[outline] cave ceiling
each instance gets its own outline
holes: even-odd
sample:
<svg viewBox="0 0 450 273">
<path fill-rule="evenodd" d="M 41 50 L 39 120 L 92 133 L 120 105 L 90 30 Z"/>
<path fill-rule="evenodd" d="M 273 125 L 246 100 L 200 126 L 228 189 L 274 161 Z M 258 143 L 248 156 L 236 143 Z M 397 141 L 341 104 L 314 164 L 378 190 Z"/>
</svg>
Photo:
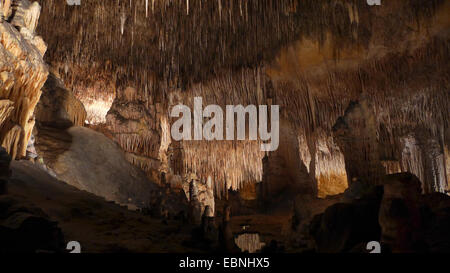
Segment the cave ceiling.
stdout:
<svg viewBox="0 0 450 273">
<path fill-rule="evenodd" d="M 146 104 L 149 111 L 157 104 L 162 104 L 165 112 L 172 105 L 182 102 L 190 105 L 194 96 L 202 96 L 204 104 L 280 104 L 281 116 L 298 136 L 298 148 L 305 166 L 318 177 L 324 174 L 335 173 L 337 177 L 346 174 L 342 154 L 332 139 L 332 130 L 338 118 L 346 114 L 346 109 L 352 101 L 366 101 L 375 116 L 374 134 L 381 146 L 379 157 L 396 163 L 402 161 L 399 143 L 412 134 L 418 137 L 429 136 L 449 146 L 449 52 L 450 0 L 404 0 L 383 1 L 382 6 L 371 6 L 362 0 L 210 0 L 171 1 L 167 0 L 123 0 L 107 1 L 81 0 L 81 6 L 69 6 L 65 1 L 41 0 L 42 11 L 38 31 L 49 46 L 45 58 L 52 68 L 83 103 L 105 101 L 103 119 L 116 96 L 128 87 L 136 89 L 140 100 Z M 230 151 L 229 144 L 203 143 L 184 143 L 185 154 L 184 167 L 203 176 L 214 175 L 222 181 L 232 175 L 233 186 L 246 181 L 260 181 L 262 174 L 262 155 L 258 149 L 247 147 L 245 143 L 231 144 L 235 152 L 228 158 L 223 158 L 224 151 Z M 202 155 L 212 155 L 205 164 Z M 167 148 L 170 144 L 162 142 L 161 146 Z M 166 135 L 160 131 L 156 135 Z"/>
</svg>

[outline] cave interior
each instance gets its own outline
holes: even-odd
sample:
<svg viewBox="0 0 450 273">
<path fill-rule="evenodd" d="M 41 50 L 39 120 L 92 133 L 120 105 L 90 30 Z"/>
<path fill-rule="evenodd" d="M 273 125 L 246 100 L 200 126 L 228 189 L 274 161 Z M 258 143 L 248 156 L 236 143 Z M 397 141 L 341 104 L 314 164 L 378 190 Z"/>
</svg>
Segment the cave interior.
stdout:
<svg viewBox="0 0 450 273">
<path fill-rule="evenodd" d="M 375 6 L 365 0 L 121 0 L 110 1 L 0 0 L 0 252 L 67 252 L 67 241 L 78 241 L 84 252 L 181 253 L 266 253 L 368 253 L 368 242 L 378 242 L 383 252 L 450 252 L 450 0 L 389 0 Z M 186 119 L 190 122 L 181 126 L 183 138 L 174 137 L 174 128 Z M 189 114 L 174 115 L 174 109 L 193 109 Z"/>
</svg>

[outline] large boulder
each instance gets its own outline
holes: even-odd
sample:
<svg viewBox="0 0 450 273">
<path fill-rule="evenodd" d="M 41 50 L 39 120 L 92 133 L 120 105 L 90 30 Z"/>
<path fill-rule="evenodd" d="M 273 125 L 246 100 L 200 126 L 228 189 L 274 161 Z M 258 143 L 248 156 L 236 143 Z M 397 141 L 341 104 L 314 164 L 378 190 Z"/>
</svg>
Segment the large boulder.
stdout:
<svg viewBox="0 0 450 273">
<path fill-rule="evenodd" d="M 379 221 L 382 232 L 381 242 L 389 247 L 389 251 L 401 253 L 408 252 L 448 252 L 450 249 L 450 241 L 446 234 L 450 226 L 450 196 L 440 193 L 436 193 L 421 195 L 421 182 L 417 177 L 409 173 L 401 173 L 387 176 L 383 179 L 384 193 L 380 208 Z"/>
<path fill-rule="evenodd" d="M 421 235 L 421 220 L 419 199 L 421 194 L 421 184 L 416 176 L 406 173 L 392 175 L 386 176 L 383 181 L 384 189 L 384 193 L 380 208 L 379 221 L 382 231 L 382 239 L 383 243 L 390 245 L 392 250 L 401 252 L 410 251 L 414 248 L 413 244 L 418 240 Z"/>
<path fill-rule="evenodd" d="M 117 144 L 102 134 L 87 128 L 81 127 L 72 127 L 65 131 L 42 128 L 37 136 L 36 148 L 47 166 L 52 169 L 58 178 L 73 186 L 118 203 L 135 207 L 147 207 L 152 199 L 156 199 L 158 190 L 156 185 L 148 180 L 143 172 L 127 161 L 124 153 Z"/>
</svg>

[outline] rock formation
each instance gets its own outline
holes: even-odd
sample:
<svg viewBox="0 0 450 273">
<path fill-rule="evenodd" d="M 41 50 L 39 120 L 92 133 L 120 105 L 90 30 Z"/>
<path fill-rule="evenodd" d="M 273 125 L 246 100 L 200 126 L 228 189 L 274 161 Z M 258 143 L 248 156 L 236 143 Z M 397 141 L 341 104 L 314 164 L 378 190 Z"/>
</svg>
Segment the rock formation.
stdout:
<svg viewBox="0 0 450 273">
<path fill-rule="evenodd" d="M 155 181 L 159 181 L 160 173 L 160 163 L 159 158 L 161 146 L 161 132 L 162 130 L 160 120 L 161 110 L 157 105 L 153 105 L 139 97 L 136 89 L 128 87 L 116 97 L 111 108 L 106 116 L 107 126 L 111 133 L 114 139 L 126 153 L 127 159 L 133 164 L 144 170 L 149 178 Z"/>
<path fill-rule="evenodd" d="M 83 105 L 73 94 L 73 93 L 66 89 L 60 79 L 53 74 L 51 72 L 42 90 L 42 94 L 39 102 L 35 110 L 35 116 L 41 126 L 50 126 L 64 129 L 73 126 L 83 126 L 87 115 Z"/>
<path fill-rule="evenodd" d="M 135 167 L 126 160 L 124 152 L 112 141 L 103 135 L 90 129 L 81 127 L 72 127 L 65 131 L 60 131 L 52 129 L 47 129 L 37 135 L 36 147 L 39 154 L 43 157 L 46 164 L 56 175 L 60 179 L 71 185 L 103 197 L 108 200 L 133 207 L 144 208 L 149 206 L 149 202 L 157 196 L 158 192 L 156 184 L 149 181 L 146 177 L 143 172 Z"/>
<path fill-rule="evenodd" d="M 220 227 L 219 239 L 220 247 L 221 245 L 221 250 L 226 253 L 238 253 L 241 251 L 240 250 L 236 244 L 234 238 L 234 236 L 232 232 L 231 224 L 230 219 L 231 221 L 231 208 L 230 206 L 226 206 L 223 212 L 222 223 Z"/>
<path fill-rule="evenodd" d="M 294 134 L 286 151 L 299 150 L 297 158 L 287 161 L 307 174 L 321 197 L 342 193 L 355 177 L 363 179 L 366 165 L 370 165 L 370 176 L 409 170 L 423 180 L 427 192 L 447 190 L 447 175 L 442 171 L 446 164 L 441 158 L 444 153 L 442 136 L 448 126 L 448 96 L 445 78 L 449 66 L 442 61 L 449 55 L 445 45 L 448 39 L 446 15 L 447 1 L 419 1 L 414 5 L 401 2 L 387 3 L 376 9 L 362 2 L 326 0 L 323 5 L 315 1 L 247 1 L 236 0 L 223 3 L 192 1 L 168 5 L 163 1 L 154 0 L 150 8 L 141 2 L 128 6 L 117 3 L 90 3 L 88 19 L 76 9 L 66 10 L 65 4 L 50 1 L 42 7 L 45 12 L 40 29 L 47 40 L 52 41 L 49 59 L 60 72 L 66 85 L 76 90 L 77 97 L 90 97 L 95 91 L 98 101 L 117 96 L 106 121 L 115 141 L 127 152 L 128 159 L 157 181 L 163 171 L 168 176 L 195 173 L 202 182 L 211 177 L 215 195 L 221 198 L 229 189 L 238 190 L 248 183 L 256 184 L 263 180 L 263 156 L 256 142 L 186 142 L 174 144 L 167 141 L 167 126 L 172 122 L 167 116 L 171 106 L 181 103 L 191 106 L 193 96 L 201 96 L 206 104 L 279 104 L 282 110 L 281 116 L 292 128 Z M 351 101 L 365 102 L 364 111 L 355 110 L 357 115 L 364 112 L 369 123 L 367 128 L 359 128 L 356 124 L 339 139 L 333 139 L 332 129 L 339 117 L 343 117 Z M 423 157 L 421 163 L 413 163 L 413 158 L 401 157 L 401 139 L 418 130 L 423 134 L 430 133 L 434 141 L 420 149 L 434 155 L 431 160 Z M 48 28 L 56 22 L 70 24 L 72 33 Z M 170 169 L 170 153 L 177 151 L 177 171 Z M 347 140 L 370 137 L 351 147 L 342 144 Z M 368 157 L 371 162 L 362 166 L 352 164 Z M 102 30 L 87 31 L 89 25 L 102 26 Z M 431 166 L 425 175 L 417 165 Z M 404 122 L 408 117 L 414 117 L 416 124 Z M 56 46 L 59 39 L 67 41 L 64 45 Z M 276 162 L 279 155 L 273 154 L 268 156 Z M 290 178 L 274 185 L 287 183 Z M 361 148 L 365 151 L 352 152 Z"/>
<path fill-rule="evenodd" d="M 366 100 L 359 103 L 351 103 L 347 109 L 344 116 L 338 119 L 333 129 L 335 139 L 344 155 L 347 176 L 349 184 L 363 180 L 375 182 L 386 173 L 381 163 L 378 143 L 376 137 L 377 133 L 375 116 Z"/>
<path fill-rule="evenodd" d="M 201 223 L 203 214 L 201 205 L 199 200 L 197 184 L 195 180 L 192 180 L 189 184 L 189 219 L 193 224 L 198 225 Z"/>
<path fill-rule="evenodd" d="M 3 6 L 3 11 L 6 21 L 0 22 L 0 31 L 2 35 L 0 50 L 0 70 L 1 71 L 0 91 L 2 118 L 0 133 L 0 140 L 2 144 L 6 149 L 13 159 L 26 156 L 26 148 L 32 132 L 35 120 L 33 114 L 35 107 L 39 100 L 41 95 L 41 89 L 47 79 L 48 71 L 47 66 L 43 60 L 43 56 L 46 51 L 46 46 L 41 37 L 35 35 L 34 33 L 39 15 L 39 6 L 36 2 L 32 4 L 26 1 L 18 1 L 18 5 L 13 7 L 13 12 L 6 10 L 8 5 Z"/>
<path fill-rule="evenodd" d="M 367 242 L 374 241 L 382 242 L 382 253 L 427 252 L 443 252 L 448 251 L 449 242 L 442 230 L 450 224 L 449 219 L 448 208 L 450 199 L 446 194 L 437 193 L 421 195 L 421 184 L 417 177 L 409 173 L 401 173 L 385 176 L 380 178 L 378 187 L 369 182 L 359 198 L 343 197 L 335 204 L 326 208 L 324 212 L 316 215 L 312 221 L 304 223 L 310 229 L 307 236 L 313 236 L 316 252 L 364 252 Z M 317 210 L 317 206 L 311 206 Z"/>
</svg>

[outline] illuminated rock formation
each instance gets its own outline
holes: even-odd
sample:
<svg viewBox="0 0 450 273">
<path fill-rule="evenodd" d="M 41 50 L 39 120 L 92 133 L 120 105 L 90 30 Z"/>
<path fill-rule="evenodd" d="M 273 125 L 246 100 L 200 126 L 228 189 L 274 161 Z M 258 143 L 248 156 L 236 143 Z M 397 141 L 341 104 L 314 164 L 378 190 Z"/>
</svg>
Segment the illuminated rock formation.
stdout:
<svg viewBox="0 0 450 273">
<path fill-rule="evenodd" d="M 317 184 L 318 196 L 322 198 L 339 194 L 345 191 L 348 187 L 347 174 L 345 168 L 344 156 L 332 137 L 323 132 L 322 134 L 318 133 L 314 141 L 309 145 L 315 145 L 315 149 L 311 149 L 315 154 L 315 177 Z M 306 137 L 299 135 L 299 143 L 300 157 L 311 176 L 311 171 L 310 167 L 312 162 L 310 150 L 307 143 Z"/>
<path fill-rule="evenodd" d="M 43 56 L 46 50 L 46 45 L 39 36 L 35 36 L 34 32 L 39 14 L 38 3 L 32 4 L 32 10 L 24 10 L 22 4 L 23 1 L 19 1 L 19 6 L 14 7 L 15 11 L 12 18 L 4 17 L 12 22 L 11 24 L 5 21 L 0 23 L 0 32 L 2 36 L 0 50 L 0 68 L 1 74 L 0 79 L 0 91 L 2 118 L 0 133 L 0 140 L 2 145 L 13 158 L 25 157 L 27 144 L 34 126 L 34 119 L 33 115 L 34 109 L 39 100 L 41 93 L 41 88 L 46 80 L 48 72 L 47 67 L 43 60 Z M 3 14 L 12 14 L 4 9 Z M 14 26 L 16 26 L 21 30 L 19 32 Z"/>
<path fill-rule="evenodd" d="M 447 191 L 448 185 L 445 162 L 446 160 L 444 150 L 437 138 L 433 138 L 433 136 L 422 131 L 415 138 L 415 135 L 410 135 L 402 139 L 403 148 L 401 165 L 403 170 L 408 171 L 416 175 L 422 183 L 422 193 L 442 192 L 443 193 Z"/>
<path fill-rule="evenodd" d="M 41 8 L 38 2 L 31 2 L 27 0 L 16 1 L 16 2 L 13 8 L 14 12 L 14 16 L 11 20 L 11 24 L 18 28 L 23 35 L 31 37 L 35 35 L 35 31 L 37 27 L 40 14 Z"/>
<path fill-rule="evenodd" d="M 198 217 L 200 217 L 205 213 L 206 207 L 210 207 L 208 213 L 212 214 L 207 216 L 210 217 L 215 216 L 215 196 L 213 190 L 212 180 L 209 178 L 206 183 L 204 183 L 194 176 L 189 176 L 183 181 L 191 181 L 189 182 L 183 182 L 182 186 L 185 193 L 190 203 L 196 211 L 193 216 L 198 224 Z"/>
</svg>

